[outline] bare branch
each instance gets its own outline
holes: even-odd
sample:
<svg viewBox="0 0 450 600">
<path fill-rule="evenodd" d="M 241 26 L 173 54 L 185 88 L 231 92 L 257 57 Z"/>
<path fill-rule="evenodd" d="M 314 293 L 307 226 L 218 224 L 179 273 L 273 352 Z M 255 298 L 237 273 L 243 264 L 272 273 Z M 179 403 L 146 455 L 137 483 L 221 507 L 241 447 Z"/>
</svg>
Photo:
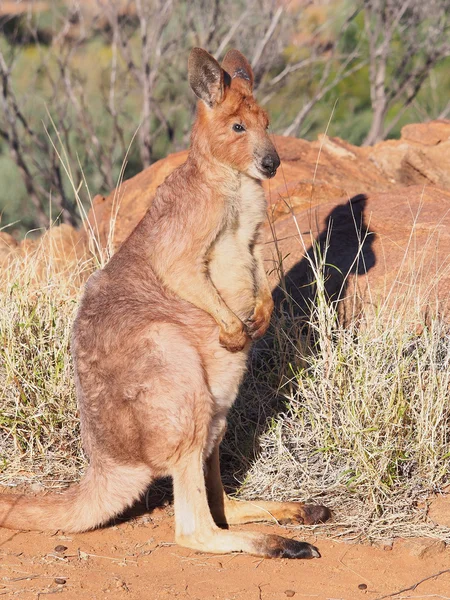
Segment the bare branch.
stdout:
<svg viewBox="0 0 450 600">
<path fill-rule="evenodd" d="M 266 46 L 273 34 L 283 12 L 283 7 L 280 5 L 274 14 L 265 34 L 261 41 L 257 46 L 254 53 L 251 63 L 252 69 L 255 69 L 259 62 Z"/>
<path fill-rule="evenodd" d="M 448 11 L 450 7 L 448 0 L 431 0 L 427 3 L 417 0 L 406 0 L 402 2 L 395 0 L 365 0 L 365 29 L 369 43 L 369 57 L 370 83 L 373 117 L 370 129 L 363 143 L 368 146 L 386 137 L 416 97 L 433 67 L 443 58 L 450 55 L 450 45 L 447 40 L 450 34 L 450 20 Z M 403 106 L 389 125 L 385 127 L 385 119 L 391 106 L 400 101 L 404 102 Z M 392 53 L 392 43 L 397 43 L 396 51 Z"/>
<path fill-rule="evenodd" d="M 337 86 L 340 82 L 349 77 L 354 73 L 361 69 L 366 63 L 365 61 L 361 61 L 346 71 L 345 68 L 340 70 L 328 85 L 321 85 L 318 90 L 311 99 L 300 109 L 290 126 L 283 131 L 283 135 L 286 136 L 295 135 L 307 116 L 315 105 L 318 102 L 328 93 Z"/>
<path fill-rule="evenodd" d="M 218 60 L 221 56 L 224 50 L 239 28 L 244 20 L 245 20 L 248 14 L 248 10 L 247 8 L 233 24 L 230 28 L 226 35 L 225 35 L 213 56 Z"/>
</svg>

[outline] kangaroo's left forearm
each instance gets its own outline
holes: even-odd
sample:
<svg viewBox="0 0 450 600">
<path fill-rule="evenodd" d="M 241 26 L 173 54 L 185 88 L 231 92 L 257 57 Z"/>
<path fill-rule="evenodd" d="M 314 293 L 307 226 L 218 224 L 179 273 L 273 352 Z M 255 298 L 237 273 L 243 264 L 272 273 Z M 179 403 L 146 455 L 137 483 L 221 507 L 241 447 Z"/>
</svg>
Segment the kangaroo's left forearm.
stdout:
<svg viewBox="0 0 450 600">
<path fill-rule="evenodd" d="M 254 261 L 255 308 L 253 314 L 247 323 L 247 329 L 249 333 L 254 340 L 258 339 L 263 336 L 269 327 L 274 305 L 271 290 L 265 269 L 262 254 L 262 244 L 256 244 L 253 251 Z"/>
<path fill-rule="evenodd" d="M 255 271 L 254 275 L 255 285 L 255 291 L 256 307 L 259 304 L 265 304 L 269 308 L 270 306 L 270 313 L 272 313 L 273 307 L 272 293 L 264 265 L 262 251 L 262 244 L 257 244 L 254 249 Z"/>
</svg>

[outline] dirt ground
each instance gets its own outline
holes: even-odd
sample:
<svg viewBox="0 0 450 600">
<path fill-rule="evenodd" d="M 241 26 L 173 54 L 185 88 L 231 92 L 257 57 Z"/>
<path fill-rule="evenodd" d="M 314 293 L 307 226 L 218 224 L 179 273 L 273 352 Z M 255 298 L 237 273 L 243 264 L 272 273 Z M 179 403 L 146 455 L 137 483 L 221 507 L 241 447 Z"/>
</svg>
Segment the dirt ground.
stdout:
<svg viewBox="0 0 450 600">
<path fill-rule="evenodd" d="M 339 543 L 302 534 L 300 529 L 284 529 L 284 535 L 312 542 L 319 547 L 323 558 L 311 560 L 261 559 L 246 555 L 206 555 L 174 545 L 174 526 L 171 506 L 157 509 L 151 513 L 95 532 L 66 536 L 57 533 L 17 532 L 0 529 L 0 594 L 7 598 L 38 599 L 50 594 L 62 594 L 66 600 L 122 599 L 137 600 L 181 599 L 192 600 L 284 600 L 288 598 L 313 598 L 321 600 L 377 599 L 390 594 L 395 598 L 450 598 L 450 549 L 446 549 L 427 558 L 418 558 L 403 544 L 395 544 L 391 550 L 363 545 Z M 252 524 L 244 529 L 281 533 L 278 526 Z M 395 594 L 423 579 L 448 569 L 449 571 L 423 582 L 414 589 Z"/>
</svg>

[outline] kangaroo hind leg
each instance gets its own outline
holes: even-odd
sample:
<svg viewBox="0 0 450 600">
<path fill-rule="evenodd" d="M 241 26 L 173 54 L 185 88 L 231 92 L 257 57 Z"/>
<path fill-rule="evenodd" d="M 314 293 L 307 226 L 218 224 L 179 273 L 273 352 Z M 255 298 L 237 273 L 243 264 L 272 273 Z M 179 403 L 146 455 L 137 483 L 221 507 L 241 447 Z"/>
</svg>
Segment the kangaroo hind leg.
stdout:
<svg viewBox="0 0 450 600">
<path fill-rule="evenodd" d="M 231 532 L 220 529 L 214 521 L 208 503 L 204 469 L 206 457 L 217 436 L 217 406 L 207 382 L 204 367 L 198 350 L 180 328 L 174 325 L 162 324 L 152 330 L 152 339 L 159 352 L 162 364 L 151 372 L 151 386 L 146 386 L 142 397 L 143 425 L 146 430 L 146 454 L 148 463 L 154 471 L 173 476 L 176 540 L 179 544 L 199 551 L 215 553 L 245 552 L 265 557 L 311 558 L 320 556 L 316 548 L 308 544 L 274 535 L 244 532 Z"/>
<path fill-rule="evenodd" d="M 303 558 L 314 558 L 320 556 L 318 550 L 310 544 L 274 535 L 245 532 L 232 532 L 221 529 L 216 525 L 212 517 L 208 503 L 203 466 L 202 452 L 195 451 L 181 459 L 173 471 L 176 532 L 176 540 L 180 545 L 204 552 L 217 553 L 245 552 L 251 554 L 264 557 Z"/>
<path fill-rule="evenodd" d="M 241 501 L 230 498 L 225 494 L 220 476 L 219 447 L 217 444 L 207 461 L 206 482 L 211 511 L 216 523 L 220 525 L 233 525 L 253 522 L 274 521 L 280 524 L 295 523 L 309 525 L 327 521 L 331 516 L 331 512 L 327 507 L 320 505 L 310 505 L 297 502 L 249 501 Z"/>
</svg>

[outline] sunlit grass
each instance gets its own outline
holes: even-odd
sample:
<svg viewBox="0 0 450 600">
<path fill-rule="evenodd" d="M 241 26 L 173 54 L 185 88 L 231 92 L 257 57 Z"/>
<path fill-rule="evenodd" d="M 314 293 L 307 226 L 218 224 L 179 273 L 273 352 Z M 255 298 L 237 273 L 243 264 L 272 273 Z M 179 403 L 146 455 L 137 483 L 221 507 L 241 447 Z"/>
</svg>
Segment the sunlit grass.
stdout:
<svg viewBox="0 0 450 600">
<path fill-rule="evenodd" d="M 0 482 L 7 485 L 45 480 L 66 481 L 76 478 L 84 461 L 79 438 L 79 425 L 76 411 L 70 345 L 71 328 L 83 282 L 92 270 L 92 261 L 74 258 L 61 264 L 61 246 L 51 240 L 51 230 L 35 248 L 25 255 L 19 255 L 3 267 L 0 276 L 0 455 Z"/>
<path fill-rule="evenodd" d="M 327 504 L 335 510 L 335 525 L 340 535 L 371 538 L 433 534 L 450 541 L 450 529 L 426 526 L 426 498 L 449 482 L 450 456 L 450 327 L 438 313 L 424 312 L 419 282 L 403 295 L 388 294 L 390 301 L 374 305 L 345 325 L 340 320 L 336 304 L 327 297 L 324 288 L 327 262 L 325 249 L 322 255 L 316 247 L 308 256 L 316 290 L 308 317 L 295 319 L 292 299 L 287 296 L 284 312 L 275 317 L 272 324 L 271 369 L 279 383 L 277 392 L 279 410 L 272 415 L 259 441 L 259 453 L 244 480 L 241 492 L 244 496 L 307 500 L 311 498 Z"/>
</svg>

